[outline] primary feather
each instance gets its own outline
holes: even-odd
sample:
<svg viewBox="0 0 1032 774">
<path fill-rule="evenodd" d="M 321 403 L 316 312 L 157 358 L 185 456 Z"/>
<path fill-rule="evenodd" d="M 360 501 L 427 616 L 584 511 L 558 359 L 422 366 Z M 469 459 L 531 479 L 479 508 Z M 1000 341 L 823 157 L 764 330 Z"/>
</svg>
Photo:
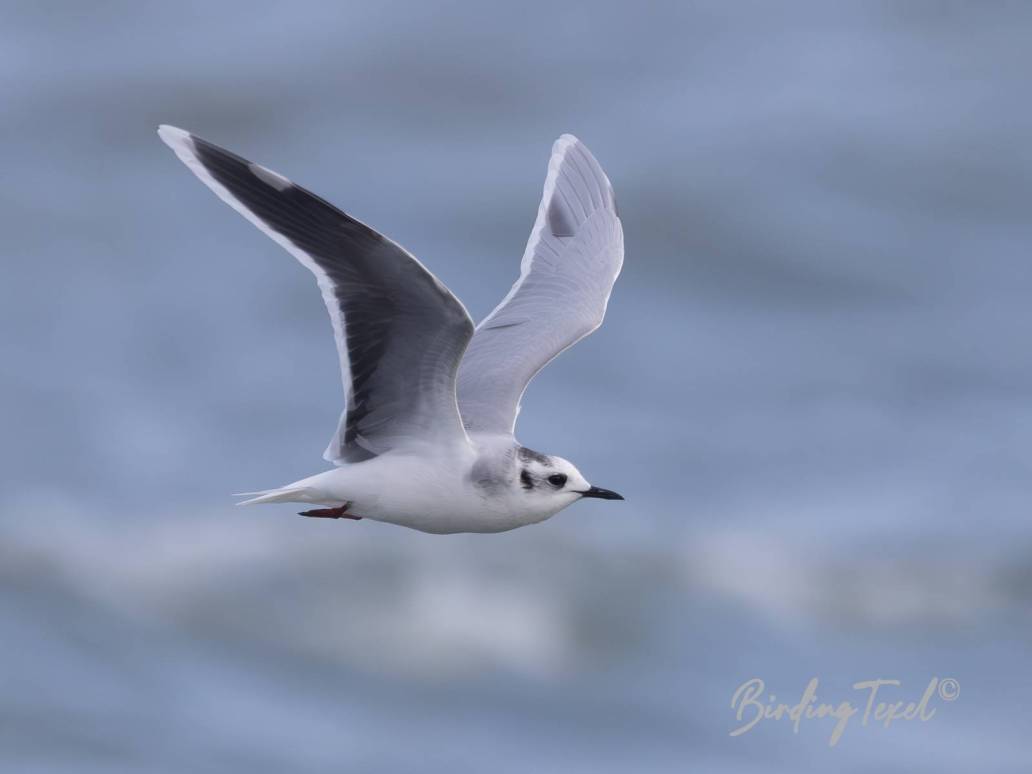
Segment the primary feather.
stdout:
<svg viewBox="0 0 1032 774">
<path fill-rule="evenodd" d="M 596 329 L 602 322 L 609 296 L 623 263 L 623 233 L 612 186 L 596 159 L 578 139 L 567 133 L 554 143 L 539 210 L 521 264 L 521 275 L 502 302 L 478 326 L 461 362 L 458 378 L 458 399 L 463 422 L 470 433 L 512 434 L 522 394 L 533 377 L 557 355 Z"/>
</svg>

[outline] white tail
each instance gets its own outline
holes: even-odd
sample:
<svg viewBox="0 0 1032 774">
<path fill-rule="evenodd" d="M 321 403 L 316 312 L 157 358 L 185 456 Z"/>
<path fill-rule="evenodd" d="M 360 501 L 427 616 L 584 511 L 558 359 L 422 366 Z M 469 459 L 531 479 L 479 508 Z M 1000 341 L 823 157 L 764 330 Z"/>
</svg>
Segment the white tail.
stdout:
<svg viewBox="0 0 1032 774">
<path fill-rule="evenodd" d="M 239 505 L 247 505 L 284 502 L 317 503 L 321 501 L 316 498 L 316 492 L 306 487 L 288 486 L 279 488 L 254 492 L 234 493 L 233 497 L 241 497 L 254 496 L 236 504 Z"/>
</svg>

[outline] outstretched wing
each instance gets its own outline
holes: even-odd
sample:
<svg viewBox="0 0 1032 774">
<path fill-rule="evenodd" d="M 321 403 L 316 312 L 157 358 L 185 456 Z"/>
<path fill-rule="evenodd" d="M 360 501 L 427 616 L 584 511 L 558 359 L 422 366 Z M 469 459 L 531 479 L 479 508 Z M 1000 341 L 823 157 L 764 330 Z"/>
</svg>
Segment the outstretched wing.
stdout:
<svg viewBox="0 0 1032 774">
<path fill-rule="evenodd" d="M 455 383 L 458 364 L 474 330 L 466 309 L 443 284 L 402 247 L 285 178 L 175 127 L 162 126 L 158 133 L 195 175 L 222 199 L 306 266 L 316 277 L 332 322 L 339 354 L 346 402 L 338 430 L 324 456 L 334 462 L 358 462 L 416 441 L 466 440 L 456 404 Z"/>
<path fill-rule="evenodd" d="M 467 431 L 481 433 L 512 433 L 521 398 L 530 380 L 552 359 L 601 325 L 611 290 L 623 263 L 623 233 L 611 184 L 595 158 L 577 138 L 565 134 L 554 143 L 539 211 L 522 261 L 520 277 L 498 307 L 479 324 L 460 365 L 458 384 L 459 407 Z"/>
</svg>

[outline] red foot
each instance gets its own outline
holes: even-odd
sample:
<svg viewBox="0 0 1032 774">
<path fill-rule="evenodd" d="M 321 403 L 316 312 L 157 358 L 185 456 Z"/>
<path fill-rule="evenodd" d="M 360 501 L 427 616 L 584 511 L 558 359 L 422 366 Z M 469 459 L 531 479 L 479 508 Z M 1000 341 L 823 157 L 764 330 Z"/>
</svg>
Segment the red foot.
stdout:
<svg viewBox="0 0 1032 774">
<path fill-rule="evenodd" d="M 361 520 L 363 517 L 346 513 L 347 509 L 352 505 L 349 501 L 342 506 L 331 508 L 310 510 L 298 513 L 303 516 L 318 518 L 330 518 L 335 519 L 344 518 L 354 520 Z"/>
</svg>

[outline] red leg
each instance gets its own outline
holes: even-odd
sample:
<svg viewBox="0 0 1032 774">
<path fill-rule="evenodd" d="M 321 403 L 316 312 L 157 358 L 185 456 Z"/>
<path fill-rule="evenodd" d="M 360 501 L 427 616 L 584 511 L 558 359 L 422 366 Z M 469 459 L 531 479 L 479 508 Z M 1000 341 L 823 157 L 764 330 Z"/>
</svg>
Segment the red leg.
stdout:
<svg viewBox="0 0 1032 774">
<path fill-rule="evenodd" d="M 310 510 L 298 513 L 303 516 L 318 518 L 330 518 L 335 519 L 344 518 L 354 520 L 361 520 L 363 517 L 346 513 L 347 509 L 351 506 L 351 502 L 349 501 L 342 506 L 330 508 Z"/>
</svg>

